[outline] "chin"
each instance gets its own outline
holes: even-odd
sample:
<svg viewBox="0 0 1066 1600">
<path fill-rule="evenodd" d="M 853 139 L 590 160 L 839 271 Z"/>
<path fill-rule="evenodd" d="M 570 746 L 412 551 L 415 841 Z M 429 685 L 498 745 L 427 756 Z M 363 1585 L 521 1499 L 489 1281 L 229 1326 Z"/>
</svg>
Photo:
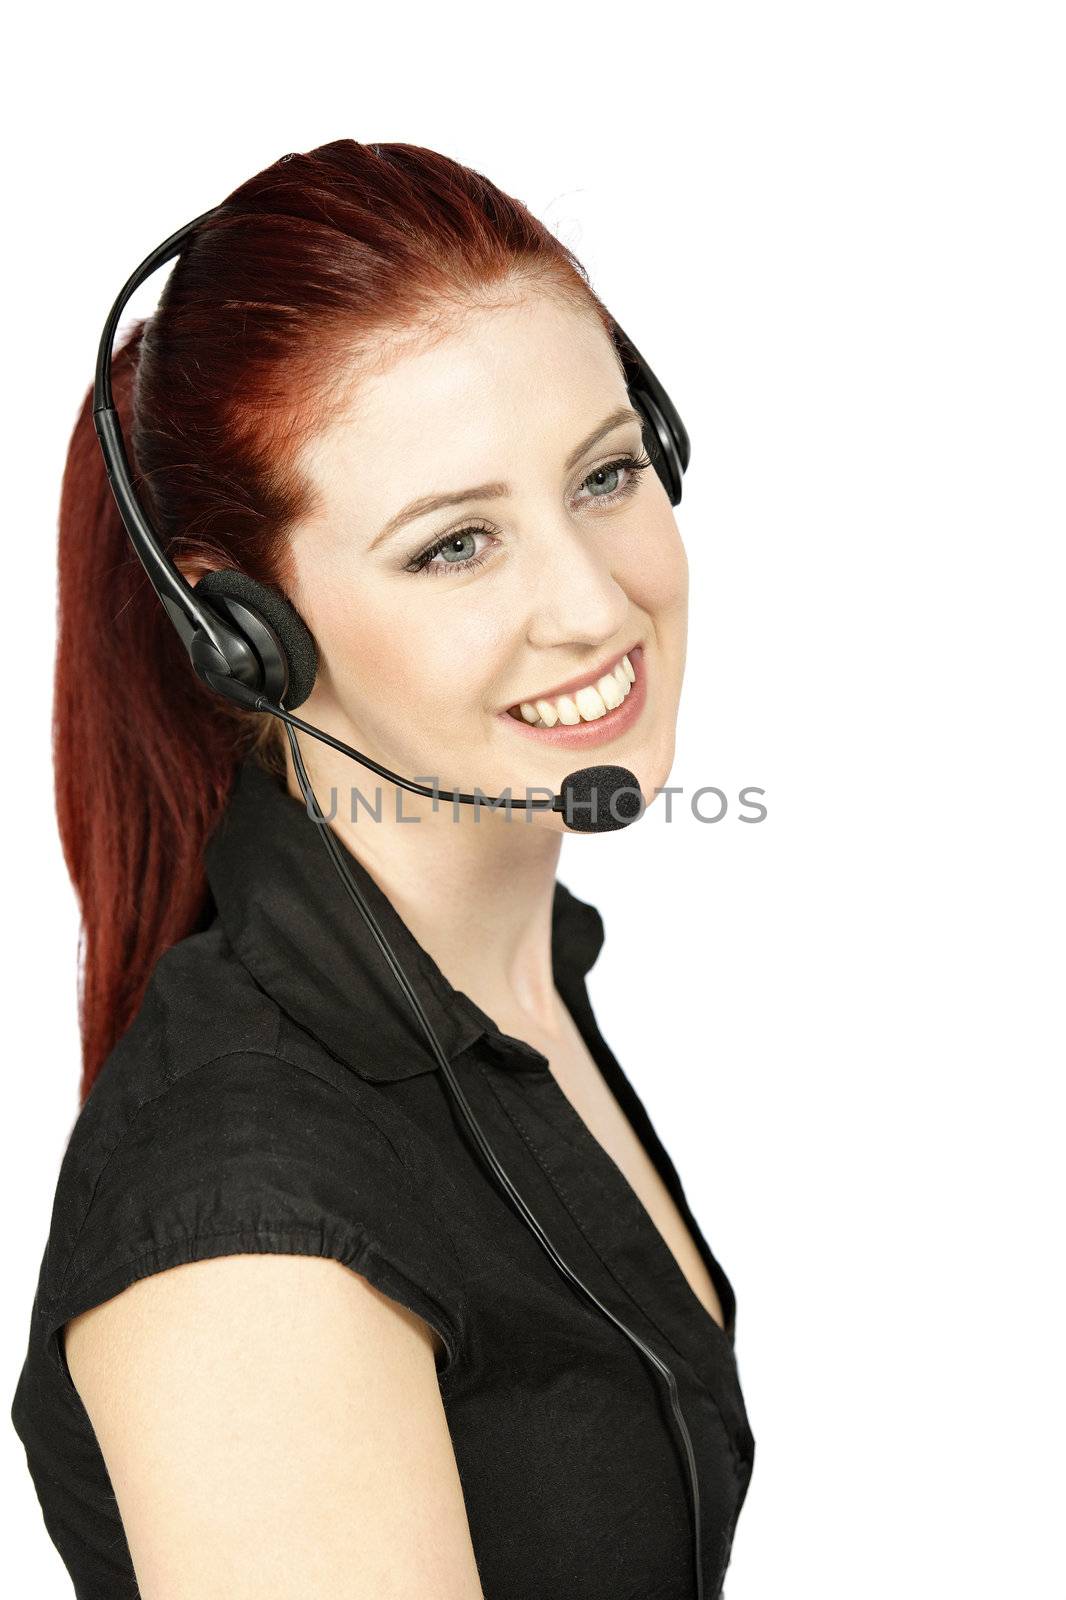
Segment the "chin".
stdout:
<svg viewBox="0 0 1066 1600">
<path fill-rule="evenodd" d="M 666 784 L 674 763 L 676 742 L 676 733 L 672 728 L 667 739 L 658 741 L 654 750 L 627 751 L 622 744 L 617 749 L 607 745 L 582 752 L 575 751 L 565 771 L 574 771 L 587 767 L 603 765 L 621 766 L 631 771 L 636 779 L 646 806 L 653 804 L 657 790 Z"/>
<path fill-rule="evenodd" d="M 637 778 L 647 804 L 650 804 L 657 790 L 665 786 L 673 766 L 675 757 L 676 739 L 675 733 L 672 729 L 665 744 L 660 746 L 652 756 L 640 761 L 628 762 L 623 758 L 619 758 L 619 764 L 628 765 Z"/>
</svg>

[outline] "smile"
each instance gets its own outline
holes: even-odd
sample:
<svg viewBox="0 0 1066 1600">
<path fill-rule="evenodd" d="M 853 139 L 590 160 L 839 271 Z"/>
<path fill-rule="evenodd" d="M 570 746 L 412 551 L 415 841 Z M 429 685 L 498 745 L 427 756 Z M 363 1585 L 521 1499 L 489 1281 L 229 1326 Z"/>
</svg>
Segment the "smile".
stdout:
<svg viewBox="0 0 1066 1600">
<path fill-rule="evenodd" d="M 551 692 L 518 702 L 499 714 L 500 718 L 519 732 L 546 742 L 570 745 L 600 743 L 620 736 L 636 721 L 645 703 L 645 676 L 642 645 L 631 647 L 586 680 L 575 679 Z"/>
</svg>

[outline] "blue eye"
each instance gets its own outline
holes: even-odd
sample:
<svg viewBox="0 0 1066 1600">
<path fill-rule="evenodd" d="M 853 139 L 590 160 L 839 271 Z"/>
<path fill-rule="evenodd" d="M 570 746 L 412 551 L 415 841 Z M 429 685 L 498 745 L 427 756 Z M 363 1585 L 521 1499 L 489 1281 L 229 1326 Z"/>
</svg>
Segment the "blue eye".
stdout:
<svg viewBox="0 0 1066 1600">
<path fill-rule="evenodd" d="M 466 572 L 482 566 L 488 558 L 486 551 L 480 554 L 471 551 L 470 543 L 478 533 L 491 538 L 493 530 L 477 524 L 468 524 L 441 537 L 411 560 L 403 570 L 413 573 L 448 574 L 455 572 Z M 598 480 L 608 479 L 607 486 L 601 481 L 597 484 L 598 489 L 608 488 L 608 493 L 594 493 L 590 501 L 597 507 L 612 506 L 633 494 L 639 485 L 639 474 L 653 464 L 645 453 L 638 457 L 627 454 L 597 468 L 583 480 L 582 489 Z M 608 486 L 624 472 L 625 476 L 620 488 Z M 443 565 L 435 564 L 438 557 L 443 558 Z"/>
<path fill-rule="evenodd" d="M 584 481 L 585 485 L 591 484 L 594 479 L 609 477 L 618 478 L 622 465 L 619 461 L 599 468 Z M 612 498 L 616 491 L 611 491 L 607 498 Z"/>
<path fill-rule="evenodd" d="M 467 526 L 438 540 L 416 559 L 417 564 L 407 570 L 436 572 L 446 571 L 450 568 L 457 568 L 464 571 L 483 565 L 485 555 L 478 555 L 470 548 L 477 534 L 489 535 L 489 530 L 474 526 Z M 445 563 L 443 567 L 433 567 L 428 564 L 440 556 Z"/>
</svg>

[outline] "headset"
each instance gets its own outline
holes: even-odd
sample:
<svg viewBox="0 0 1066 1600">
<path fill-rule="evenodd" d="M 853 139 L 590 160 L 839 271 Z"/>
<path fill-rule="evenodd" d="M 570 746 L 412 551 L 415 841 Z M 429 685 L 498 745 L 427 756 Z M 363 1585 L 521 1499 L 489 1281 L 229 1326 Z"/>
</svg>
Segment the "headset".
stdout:
<svg viewBox="0 0 1066 1600">
<path fill-rule="evenodd" d="M 684 1451 L 690 1483 L 696 1600 L 704 1600 L 700 1500 L 696 1463 L 673 1372 L 649 1346 L 605 1306 L 559 1254 L 494 1153 L 469 1104 L 414 989 L 382 931 L 345 858 L 345 852 L 324 818 L 308 778 L 294 729 L 308 733 L 411 792 L 468 804 L 511 804 L 510 799 L 440 791 L 401 777 L 348 745 L 291 714 L 313 691 L 318 660 L 314 637 L 292 603 L 277 590 L 236 569 L 217 569 L 191 586 L 167 555 L 136 495 L 110 381 L 114 341 L 122 310 L 136 289 L 162 265 L 174 258 L 207 220 L 235 210 L 222 203 L 176 231 L 145 258 L 123 286 L 107 319 L 99 345 L 93 393 L 93 420 L 111 488 L 129 538 L 201 681 L 216 693 L 252 711 L 269 713 L 283 721 L 306 808 L 349 896 L 369 930 L 412 1009 L 477 1148 L 514 1209 L 533 1232 L 560 1272 L 624 1333 L 665 1381 Z M 678 411 L 635 346 L 612 317 L 615 346 L 623 366 L 630 401 L 640 415 L 645 447 L 673 506 L 681 503 L 683 475 L 690 459 L 690 441 Z M 528 808 L 559 812 L 574 831 L 599 832 L 625 827 L 644 811 L 636 777 L 623 767 L 600 765 L 570 774 L 555 797 L 525 800 Z"/>
</svg>

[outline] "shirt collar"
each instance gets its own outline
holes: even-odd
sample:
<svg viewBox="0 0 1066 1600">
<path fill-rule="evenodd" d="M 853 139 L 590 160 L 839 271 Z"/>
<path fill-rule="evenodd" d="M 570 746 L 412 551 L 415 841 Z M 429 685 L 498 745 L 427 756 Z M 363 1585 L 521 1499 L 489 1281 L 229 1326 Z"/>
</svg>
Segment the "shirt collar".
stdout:
<svg viewBox="0 0 1066 1600">
<path fill-rule="evenodd" d="M 375 1081 L 394 1081 L 435 1069 L 438 1064 L 409 1003 L 357 907 L 352 902 L 303 802 L 290 795 L 283 783 L 250 755 L 241 763 L 226 808 L 205 849 L 204 862 L 212 897 L 230 945 L 258 984 L 299 1024 L 362 1076 Z M 347 862 L 386 939 L 419 998 L 447 1058 L 453 1060 L 482 1036 L 512 1066 L 545 1064 L 546 1058 L 529 1044 L 502 1033 L 487 1014 L 448 981 L 356 855 L 346 849 Z M 552 958 L 556 984 L 564 998 L 581 987 L 604 942 L 601 914 L 556 880 L 552 920 Z"/>
</svg>

